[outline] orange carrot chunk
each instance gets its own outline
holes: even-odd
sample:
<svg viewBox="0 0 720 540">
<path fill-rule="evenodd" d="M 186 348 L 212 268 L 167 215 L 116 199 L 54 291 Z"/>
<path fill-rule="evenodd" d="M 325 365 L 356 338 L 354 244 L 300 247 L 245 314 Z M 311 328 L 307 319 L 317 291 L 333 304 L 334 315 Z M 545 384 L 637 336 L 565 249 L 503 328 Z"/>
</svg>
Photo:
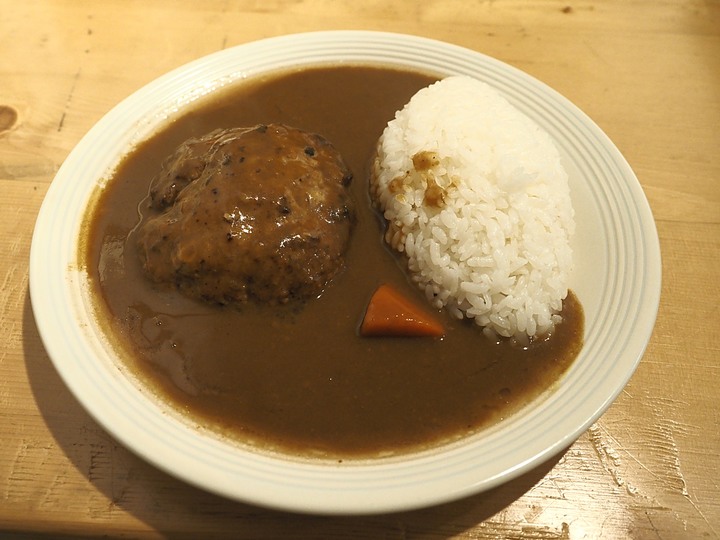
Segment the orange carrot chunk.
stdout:
<svg viewBox="0 0 720 540">
<path fill-rule="evenodd" d="M 379 336 L 394 337 L 403 337 L 424 336 L 439 337 L 444 335 L 444 327 L 433 316 L 410 301 L 389 285 L 383 284 L 376 290 L 370 301 L 360 328 L 360 335 L 366 337 Z"/>
</svg>

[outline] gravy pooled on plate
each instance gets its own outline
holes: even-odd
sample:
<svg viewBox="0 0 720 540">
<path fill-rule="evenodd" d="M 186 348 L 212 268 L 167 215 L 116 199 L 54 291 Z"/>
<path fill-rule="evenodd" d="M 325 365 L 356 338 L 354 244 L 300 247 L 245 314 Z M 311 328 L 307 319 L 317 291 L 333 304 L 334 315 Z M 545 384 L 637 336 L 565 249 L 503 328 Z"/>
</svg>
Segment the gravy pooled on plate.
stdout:
<svg viewBox="0 0 720 540">
<path fill-rule="evenodd" d="M 97 312 L 130 371 L 167 402 L 200 425 L 259 448 L 305 456 L 337 459 L 370 457 L 420 450 L 460 438 L 498 422 L 557 384 L 582 347 L 583 309 L 571 293 L 563 304 L 563 320 L 549 339 L 539 340 L 524 348 L 486 339 L 474 324 L 436 312 L 446 331 L 443 338 L 361 338 L 357 331 L 373 291 L 387 283 L 420 305 L 426 302 L 422 292 L 409 281 L 401 260 L 383 242 L 383 222 L 369 201 L 368 180 L 374 150 L 385 125 L 416 91 L 436 79 L 430 75 L 384 67 L 342 65 L 290 71 L 248 80 L 203 99 L 125 157 L 90 212 L 83 258 L 98 298 Z M 185 141 L 222 129 L 279 123 L 324 136 L 338 151 L 354 177 L 350 186 L 356 220 L 346 249 L 344 269 L 334 274 L 320 296 L 283 306 L 255 302 L 223 306 L 190 298 L 171 288 L 159 286 L 145 275 L 137 247 L 138 211 L 145 217 L 150 184 L 167 158 Z"/>
</svg>

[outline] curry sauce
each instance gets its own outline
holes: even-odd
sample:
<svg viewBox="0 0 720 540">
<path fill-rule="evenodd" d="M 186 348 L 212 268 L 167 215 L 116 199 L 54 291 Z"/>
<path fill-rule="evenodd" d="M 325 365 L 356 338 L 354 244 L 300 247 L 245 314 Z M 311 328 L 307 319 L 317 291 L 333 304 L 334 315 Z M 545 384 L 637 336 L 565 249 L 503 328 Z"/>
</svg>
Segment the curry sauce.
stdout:
<svg viewBox="0 0 720 540">
<path fill-rule="evenodd" d="M 373 291 L 387 283 L 418 303 L 426 302 L 422 293 L 408 280 L 403 261 L 383 243 L 384 222 L 371 206 L 368 191 L 369 169 L 375 145 L 386 124 L 416 91 L 435 80 L 431 75 L 383 67 L 341 65 L 285 72 L 244 81 L 197 103 L 127 155 L 88 214 L 89 225 L 83 257 L 97 297 L 97 311 L 127 365 L 152 390 L 196 422 L 243 442 L 288 453 L 338 458 L 364 457 L 412 451 L 454 440 L 498 422 L 558 383 L 582 347 L 583 315 L 579 302 L 571 293 L 564 303 L 563 319 L 552 336 L 523 348 L 506 340 L 489 341 L 472 322 L 455 320 L 443 312 L 435 313 L 446 329 L 444 338 L 368 338 L 359 336 L 359 326 Z M 167 156 L 188 138 L 201 136 L 216 129 L 278 122 L 322 135 L 334 144 L 353 173 L 352 191 L 357 219 L 346 255 L 346 268 L 315 298 L 298 305 L 276 306 L 248 303 L 240 307 L 213 305 L 186 297 L 173 290 L 155 285 L 144 274 L 133 237 L 149 186 Z"/>
</svg>

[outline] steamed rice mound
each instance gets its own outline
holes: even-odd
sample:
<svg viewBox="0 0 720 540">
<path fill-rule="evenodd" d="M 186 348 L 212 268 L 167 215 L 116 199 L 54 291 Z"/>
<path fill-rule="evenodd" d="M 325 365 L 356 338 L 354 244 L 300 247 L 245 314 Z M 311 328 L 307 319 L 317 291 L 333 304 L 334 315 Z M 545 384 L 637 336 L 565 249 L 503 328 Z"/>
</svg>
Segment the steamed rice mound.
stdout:
<svg viewBox="0 0 720 540">
<path fill-rule="evenodd" d="M 454 316 L 473 319 L 489 337 L 505 336 L 526 340 L 549 333 L 561 319 L 562 303 L 568 292 L 568 280 L 572 267 L 571 240 L 575 227 L 567 176 L 551 137 L 489 86 L 469 77 L 456 76 L 444 79 L 418 92 L 387 126 L 379 140 L 371 178 L 371 195 L 388 223 L 385 240 L 397 251 L 405 253 L 410 274 L 436 308 L 447 308 Z"/>
</svg>

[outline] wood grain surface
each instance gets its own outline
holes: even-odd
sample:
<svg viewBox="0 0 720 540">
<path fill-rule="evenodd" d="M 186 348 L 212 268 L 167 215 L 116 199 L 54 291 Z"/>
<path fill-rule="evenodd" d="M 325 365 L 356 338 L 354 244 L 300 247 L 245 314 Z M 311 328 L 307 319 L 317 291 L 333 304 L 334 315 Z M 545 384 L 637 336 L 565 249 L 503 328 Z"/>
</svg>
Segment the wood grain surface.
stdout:
<svg viewBox="0 0 720 540">
<path fill-rule="evenodd" d="M 0 0 L 0 363 L 0 538 L 104 536 L 111 538 L 381 538 L 540 539 L 629 538 L 647 539 L 716 538 L 720 535 L 720 349 L 718 338 L 720 292 L 720 3 L 716 0 L 458 0 L 390 1 L 386 0 L 146 1 Z M 150 466 L 119 445 L 92 420 L 62 383 L 41 344 L 28 297 L 28 258 L 34 222 L 45 192 L 62 162 L 86 131 L 120 100 L 163 73 L 208 53 L 260 38 L 296 32 L 328 29 L 372 29 L 423 35 L 477 50 L 521 69 L 558 90 L 585 111 L 610 136 L 636 172 L 652 207 L 660 238 L 663 260 L 662 298 L 655 331 L 636 374 L 611 408 L 566 452 L 528 474 L 493 491 L 445 505 L 399 514 L 342 518 L 286 514 L 224 500 L 184 484 Z"/>
</svg>

